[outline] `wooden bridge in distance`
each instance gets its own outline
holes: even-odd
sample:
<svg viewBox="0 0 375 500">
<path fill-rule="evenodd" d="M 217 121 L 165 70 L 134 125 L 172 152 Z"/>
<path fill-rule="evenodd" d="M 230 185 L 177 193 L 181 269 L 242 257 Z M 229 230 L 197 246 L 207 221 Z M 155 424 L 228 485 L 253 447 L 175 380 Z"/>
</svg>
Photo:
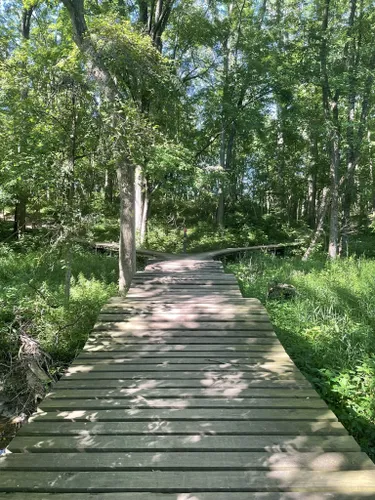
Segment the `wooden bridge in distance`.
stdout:
<svg viewBox="0 0 375 500">
<path fill-rule="evenodd" d="M 242 298 L 235 278 L 223 272 L 222 264 L 201 256 L 155 263 L 137 274 L 126 298 L 114 298 L 104 307 L 84 349 L 41 405 L 37 413 L 12 442 L 9 448 L 12 453 L 0 460 L 0 500 L 266 500 L 375 499 L 375 466 L 359 447 L 292 362 L 275 335 L 265 310 L 258 300 Z"/>
</svg>

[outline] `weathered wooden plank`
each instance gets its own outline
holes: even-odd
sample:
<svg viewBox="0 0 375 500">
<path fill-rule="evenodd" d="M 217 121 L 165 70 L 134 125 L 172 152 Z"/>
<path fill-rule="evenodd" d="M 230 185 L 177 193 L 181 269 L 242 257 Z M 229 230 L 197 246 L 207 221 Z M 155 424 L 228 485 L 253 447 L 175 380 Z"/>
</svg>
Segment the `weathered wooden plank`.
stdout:
<svg viewBox="0 0 375 500">
<path fill-rule="evenodd" d="M 266 362 L 271 362 L 294 365 L 288 355 L 284 352 L 269 353 L 265 352 L 247 353 L 230 353 L 214 352 L 192 353 L 189 357 L 188 353 L 171 353 L 167 352 L 141 353 L 138 352 L 132 353 L 126 351 L 118 352 L 110 352 L 101 353 L 96 352 L 90 353 L 91 356 L 86 353 L 82 353 L 76 358 L 72 364 L 74 366 L 78 364 L 116 364 L 120 363 L 131 364 L 137 363 L 150 364 L 198 364 L 212 362 L 223 364 L 227 363 L 236 364 L 254 364 Z"/>
<path fill-rule="evenodd" d="M 245 306 L 252 306 L 261 308 L 264 307 L 258 299 L 248 298 L 242 296 L 233 298 L 211 296 L 208 294 L 206 298 L 203 300 L 191 298 L 185 302 L 185 301 L 180 304 L 189 305 L 195 303 L 205 305 L 223 305 L 231 307 L 236 305 Z M 157 297 L 149 299 L 133 299 L 128 296 L 124 297 L 113 297 L 108 300 L 107 305 L 128 305 L 135 306 L 139 305 L 143 306 L 146 305 L 169 304 L 174 304 L 174 302 L 169 302 L 169 298 L 164 298 L 159 301 Z"/>
<path fill-rule="evenodd" d="M 194 285 L 204 286 L 209 285 L 234 285 L 238 287 L 237 279 L 234 276 L 222 274 L 215 276 L 186 276 L 179 276 L 175 275 L 171 276 L 140 276 L 135 275 L 132 282 L 135 285 L 145 285 L 146 287 L 149 285 L 173 285 L 180 284 L 189 286 Z"/>
<path fill-rule="evenodd" d="M 314 421 L 282 421 L 278 420 L 246 421 L 188 421 L 184 420 L 180 421 L 158 420 L 152 421 L 126 421 L 126 425 L 122 422 L 52 421 L 54 422 L 41 421 L 37 418 L 29 424 L 24 425 L 19 432 L 19 436 L 25 436 L 84 435 L 139 435 L 143 434 L 158 435 L 178 434 L 183 435 L 255 435 L 289 435 L 293 436 L 302 435 L 349 435 L 340 422 L 326 420 Z"/>
<path fill-rule="evenodd" d="M 13 454 L 0 461 L 0 470 L 47 471 L 94 471 L 98 472 L 115 470 L 120 471 L 155 470 L 229 470 L 283 470 L 292 469 L 297 471 L 302 470 L 320 471 L 363 470 L 367 469 L 374 470 L 374 464 L 364 453 L 356 452 L 301 452 L 293 450 L 289 450 L 285 452 L 212 451 L 188 452 L 183 453 L 176 451 L 161 452 L 155 457 L 155 452 L 134 452 L 118 453 L 114 452 L 88 453 L 83 456 L 79 453 L 49 453 L 39 454 L 36 458 L 35 454 Z"/>
<path fill-rule="evenodd" d="M 222 471 L 184 472 L 171 471 L 129 472 L 62 472 L 58 474 L 51 472 L 34 471 L 30 474 L 26 474 L 22 471 L 9 471 L 2 479 L 2 491 L 67 492 L 118 492 L 122 491 L 133 492 L 169 492 L 178 493 L 186 491 L 194 492 L 201 490 L 209 492 L 256 491 L 273 491 L 318 492 L 323 491 L 336 492 L 341 494 L 363 492 L 374 495 L 375 491 L 374 470 L 329 472 L 301 471 L 297 474 L 294 469 L 282 471 L 227 471 L 224 475 Z"/>
<path fill-rule="evenodd" d="M 194 490 L 194 494 L 188 491 L 176 493 L 140 493 L 138 492 L 100 493 L 100 500 L 178 500 L 178 494 L 182 500 L 350 500 L 358 500 L 369 499 L 369 495 L 365 492 L 348 493 L 350 496 L 344 494 L 321 492 L 304 492 L 300 493 L 294 492 L 257 492 L 252 490 L 251 492 L 227 492 L 223 493 L 217 492 L 213 493 Z M 98 493 L 48 493 L 40 492 L 36 494 L 29 492 L 26 500 L 98 500 Z M 24 493 L 19 493 L 11 492 L 0 494 L 0 500 L 25 500 Z"/>
<path fill-rule="evenodd" d="M 345 494 L 317 492 L 310 493 L 306 492 L 299 493 L 293 492 L 282 493 L 282 492 L 228 492 L 223 493 L 217 492 L 212 493 L 208 492 L 196 491 L 193 493 L 184 491 L 179 494 L 180 498 L 176 497 L 176 493 L 140 493 L 134 492 L 104 493 L 100 493 L 100 500 L 350 500 L 358 500 L 369 499 L 369 495 L 365 492 L 349 493 L 350 497 Z M 46 493 L 40 492 L 36 493 L 28 492 L 27 496 L 27 500 L 99 500 L 97 493 L 86 493 L 82 492 L 78 493 Z M 0 500 L 25 500 L 25 493 L 0 493 Z"/>
<path fill-rule="evenodd" d="M 293 371 L 277 370 L 273 371 L 259 368 L 255 371 L 233 370 L 217 371 L 221 369 L 217 367 L 208 371 L 193 371 L 191 370 L 171 371 L 167 369 L 164 371 L 146 371 L 140 372 L 134 369 L 131 371 L 96 371 L 86 366 L 82 366 L 75 367 L 70 366 L 63 378 L 76 379 L 99 379 L 103 380 L 110 379 L 127 379 L 139 381 L 146 380 L 150 381 L 169 380 L 192 380 L 197 379 L 204 383 L 208 383 L 214 380 L 262 380 L 270 381 L 279 380 L 288 380 L 293 379 L 296 381 L 304 381 L 306 380 L 300 372 L 296 369 Z"/>
<path fill-rule="evenodd" d="M 56 399 L 112 398 L 121 399 L 132 398 L 140 396 L 149 398 L 224 398 L 229 400 L 232 398 L 288 398 L 306 399 L 311 398 L 320 400 L 319 396 L 314 390 L 293 388 L 289 389 L 276 388 L 268 389 L 247 389 L 245 384 L 234 384 L 221 387 L 212 387 L 197 389 L 187 389 L 179 388 L 173 389 L 163 388 L 159 389 L 151 388 L 140 389 L 128 388 L 108 388 L 104 389 L 96 388 L 87 388 L 83 389 L 71 388 L 61 388 L 58 383 L 53 390 L 47 394 L 47 398 Z"/>
<path fill-rule="evenodd" d="M 181 275 L 185 276 L 200 276 L 204 273 L 209 274 L 214 274 L 214 275 L 218 274 L 227 276 L 231 276 L 231 273 L 226 273 L 222 265 L 210 267 L 206 268 L 204 267 L 200 269 L 195 270 L 181 271 L 176 270 L 172 271 L 164 270 L 151 270 L 147 268 L 144 270 L 137 271 L 136 276 L 159 276 L 157 275 L 165 276 L 163 275 L 170 276 L 177 276 Z"/>
<path fill-rule="evenodd" d="M 237 322 L 233 321 L 221 322 L 213 322 L 186 321 L 179 323 L 178 321 L 170 322 L 165 321 L 161 322 L 141 320 L 128 322 L 98 322 L 95 326 L 93 331 L 107 330 L 135 332 L 142 331 L 156 333 L 169 331 L 176 332 L 184 332 L 191 335 L 193 331 L 199 331 L 201 335 L 210 335 L 206 332 L 212 331 L 217 336 L 219 331 L 224 331 L 223 336 L 238 336 L 237 331 L 241 331 L 245 336 L 247 332 L 256 331 L 261 332 L 259 335 L 265 336 L 267 331 L 269 336 L 276 337 L 271 324 L 267 321 L 255 321 Z"/>
<path fill-rule="evenodd" d="M 107 343 L 125 344 L 130 347 L 149 346 L 161 347 L 178 345 L 182 345 L 198 347 L 201 345 L 211 345 L 213 349 L 217 345 L 224 344 L 230 347 L 239 345 L 246 346 L 260 345 L 266 349 L 279 344 L 276 336 L 269 336 L 266 334 L 261 336 L 256 335 L 252 332 L 248 332 L 244 337 L 239 331 L 239 336 L 234 337 L 230 336 L 226 337 L 225 334 L 216 336 L 206 335 L 207 332 L 201 335 L 192 332 L 191 336 L 183 336 L 180 332 L 171 335 L 169 331 L 165 337 L 160 338 L 156 336 L 156 343 L 153 343 L 153 338 L 133 335 L 127 333 L 115 332 L 100 332 L 91 334 L 86 345 L 95 345 L 98 343 Z"/>
<path fill-rule="evenodd" d="M 138 308 L 131 305 L 111 305 L 107 305 L 102 308 L 101 313 L 112 314 L 117 314 L 146 316 L 156 314 L 163 314 L 167 313 L 174 314 L 193 314 L 197 316 L 210 314 L 212 319 L 223 317 L 224 319 L 239 316 L 246 317 L 255 315 L 268 317 L 266 311 L 256 306 L 230 306 L 211 304 L 202 305 L 196 304 L 183 304 L 173 303 L 165 305 L 161 302 L 153 305 L 146 305 L 139 304 Z"/>
<path fill-rule="evenodd" d="M 225 300 L 217 302 L 213 300 L 209 300 L 201 302 L 199 301 L 192 302 L 188 301 L 177 304 L 174 302 L 169 303 L 168 300 L 161 302 L 155 300 L 145 301 L 137 301 L 126 298 L 122 298 L 112 302 L 108 302 L 102 307 L 111 309 L 122 308 L 128 308 L 132 310 L 151 310 L 155 309 L 170 310 L 168 309 L 184 310 L 190 308 L 194 310 L 197 307 L 203 310 L 216 311 L 224 310 L 235 311 L 238 307 L 238 312 L 246 312 L 259 311 L 265 314 L 268 312 L 260 302 L 254 302 L 245 298 Z"/>
<path fill-rule="evenodd" d="M 285 378 L 298 377 L 298 371 L 292 364 L 286 365 L 275 363 L 265 363 L 259 364 L 231 364 L 227 363 L 209 364 L 123 364 L 79 364 L 71 365 L 66 373 L 67 375 L 78 373 L 94 376 L 93 374 L 112 373 L 112 377 L 121 378 L 125 378 L 125 373 L 132 374 L 141 378 L 155 378 L 153 373 L 168 374 L 168 377 L 182 378 L 188 376 L 189 372 L 195 373 L 195 378 L 205 379 L 207 373 L 210 377 L 213 371 L 218 372 L 222 369 L 222 373 L 231 374 L 235 376 L 239 373 L 249 373 L 253 374 L 253 378 L 269 378 L 269 375 L 283 376 Z"/>
<path fill-rule="evenodd" d="M 120 351 L 96 351 L 89 352 L 84 351 L 76 358 L 75 362 L 87 362 L 94 363 L 99 360 L 106 359 L 107 362 L 124 360 L 123 363 L 127 360 L 135 361 L 163 363 L 161 362 L 184 363 L 191 363 L 200 362 L 213 357 L 224 362 L 228 361 L 253 362 L 261 362 L 264 360 L 271 360 L 278 361 L 285 360 L 290 362 L 290 358 L 285 351 L 271 352 L 264 351 L 248 352 L 205 351 L 201 352 L 195 352 L 179 351 L 175 352 L 167 351 L 163 352 L 162 350 L 149 352 L 124 350 Z"/>
<path fill-rule="evenodd" d="M 74 398 L 74 392 L 69 399 L 61 399 L 47 398 L 39 404 L 40 408 L 45 411 L 58 410 L 62 411 L 76 409 L 80 410 L 109 409 L 114 408 L 118 409 L 137 408 L 179 408 L 183 407 L 188 408 L 238 408 L 249 409 L 256 408 L 260 409 L 273 408 L 281 408 L 286 409 L 291 408 L 302 409 L 307 408 L 328 409 L 327 405 L 319 398 L 246 398 L 239 397 L 233 398 L 216 398 L 218 397 L 192 398 L 187 399 L 181 398 L 176 399 L 170 398 L 154 398 L 135 395 L 131 398 L 117 398 L 102 399 L 98 397 L 91 399 Z"/>
<path fill-rule="evenodd" d="M 158 283 L 152 284 L 139 284 L 139 286 L 132 285 L 129 291 L 129 295 L 135 293 L 160 292 L 180 293 L 184 293 L 188 294 L 193 293 L 203 293 L 207 294 L 224 292 L 224 294 L 231 292 L 239 296 L 240 292 L 236 283 L 218 284 L 215 283 L 203 285 L 188 282 L 181 284 L 177 283 L 175 284 L 171 283 L 167 284 Z"/>
<path fill-rule="evenodd" d="M 233 276 L 232 273 L 227 273 L 222 266 L 214 266 L 202 267 L 195 269 L 184 269 L 182 268 L 178 270 L 160 269 L 150 269 L 146 268 L 142 271 L 138 271 L 135 275 L 136 277 L 151 276 L 176 276 L 186 277 L 195 276 L 210 275 Z"/>
<path fill-rule="evenodd" d="M 232 344 L 186 344 L 182 343 L 169 345 L 163 344 L 152 344 L 140 345 L 135 343 L 131 343 L 130 339 L 124 339 L 124 343 L 109 340 L 97 341 L 97 343 L 89 340 L 79 357 L 84 357 L 91 356 L 92 353 L 98 353 L 104 356 L 108 353 L 117 353 L 119 357 L 123 353 L 128 353 L 129 355 L 158 353 L 161 355 L 169 353 L 171 356 L 178 355 L 195 356 L 202 357 L 207 356 L 207 353 L 219 353 L 218 355 L 226 355 L 230 354 L 251 356 L 258 352 L 260 356 L 271 353 L 285 353 L 284 349 L 279 343 L 269 344 L 240 344 L 236 345 Z"/>
<path fill-rule="evenodd" d="M 245 390 L 276 390 L 288 390 L 312 389 L 311 385 L 306 379 L 292 380 L 284 380 L 280 379 L 266 380 L 254 380 L 248 378 L 228 379 L 222 380 L 208 377 L 207 379 L 177 379 L 141 380 L 137 381 L 129 379 L 121 379 L 121 378 L 97 380 L 98 379 L 88 379 L 78 380 L 71 377 L 63 377 L 56 386 L 60 389 L 71 388 L 81 389 L 104 388 L 116 388 L 118 389 L 125 388 L 136 393 L 153 389 L 160 390 L 164 388 L 169 389 L 177 389 L 180 391 L 183 389 L 201 389 L 224 390 L 227 388 L 234 388 L 238 387 Z"/>
<path fill-rule="evenodd" d="M 224 300 L 227 296 L 234 296 L 240 298 L 242 297 L 238 287 L 230 285 L 218 285 L 217 289 L 214 285 L 198 285 L 194 287 L 188 287 L 185 285 L 154 285 L 147 286 L 131 287 L 128 292 L 127 297 L 150 297 L 163 295 L 172 297 L 174 296 L 178 297 L 185 296 L 188 298 L 193 298 L 203 296 L 212 297 L 218 295 Z"/>
<path fill-rule="evenodd" d="M 135 371 L 142 372 L 159 372 L 168 371 L 173 372 L 177 371 L 184 372 L 192 371 L 203 372 L 218 370 L 224 372 L 232 372 L 234 374 L 239 371 L 244 372 L 260 372 L 264 371 L 272 373 L 293 373 L 298 371 L 295 366 L 291 361 L 273 362 L 255 362 L 251 363 L 251 361 L 240 362 L 236 361 L 231 362 L 219 359 L 205 362 L 202 361 L 195 363 L 182 363 L 162 362 L 164 361 L 146 363 L 137 361 L 133 363 L 130 361 L 114 363 L 116 362 L 108 363 L 108 360 L 99 360 L 85 363 L 85 360 L 78 360 L 73 363 L 66 372 L 69 373 L 102 371 L 117 372 Z"/>
<path fill-rule="evenodd" d="M 248 451 L 267 451 L 271 450 L 280 451 L 294 450 L 316 452 L 330 451 L 343 452 L 347 451 L 360 452 L 360 447 L 351 436 L 268 436 L 264 435 L 222 436 L 199 435 L 190 437 L 174 435 L 107 436 L 103 435 L 88 436 L 84 434 L 80 436 L 17 436 L 11 443 L 9 447 L 13 453 L 67 453 L 77 450 L 94 450 L 111 452 L 150 451 L 166 451 L 172 450 L 181 452 L 186 450 L 195 451 Z"/>
<path fill-rule="evenodd" d="M 99 410 L 92 411 L 79 409 L 68 411 L 56 411 L 44 412 L 42 411 L 33 418 L 38 418 L 39 421 L 66 421 L 70 420 L 75 421 L 116 422 L 158 420 L 179 421 L 177 420 L 194 421 L 204 420 L 205 421 L 244 420 L 249 422 L 253 420 L 261 421 L 266 420 L 270 421 L 275 420 L 303 420 L 311 422 L 323 420 L 337 421 L 337 417 L 330 410 L 307 408 L 309 409 L 261 409 L 257 408 L 253 409 L 215 408 L 191 408 L 177 407 L 172 409 L 143 408 Z"/>
<path fill-rule="evenodd" d="M 159 272 L 188 273 L 196 271 L 209 270 L 215 270 L 219 269 L 224 270 L 223 262 L 219 261 L 201 261 L 197 260 L 187 261 L 189 260 L 181 261 L 182 260 L 173 262 L 169 261 L 163 261 L 156 263 L 149 264 L 145 269 L 146 271 L 153 272 Z"/>
<path fill-rule="evenodd" d="M 145 314 L 139 314 L 109 313 L 100 313 L 97 321 L 126 322 L 132 323 L 140 321 L 143 322 L 147 321 L 154 322 L 158 322 L 162 321 L 183 323 L 187 321 L 192 322 L 203 323 L 215 321 L 216 322 L 230 323 L 235 321 L 236 323 L 259 322 L 265 322 L 269 323 L 270 321 L 267 315 L 259 314 L 221 313 L 219 312 L 215 314 L 193 313 L 189 313 L 167 311 Z"/>
</svg>

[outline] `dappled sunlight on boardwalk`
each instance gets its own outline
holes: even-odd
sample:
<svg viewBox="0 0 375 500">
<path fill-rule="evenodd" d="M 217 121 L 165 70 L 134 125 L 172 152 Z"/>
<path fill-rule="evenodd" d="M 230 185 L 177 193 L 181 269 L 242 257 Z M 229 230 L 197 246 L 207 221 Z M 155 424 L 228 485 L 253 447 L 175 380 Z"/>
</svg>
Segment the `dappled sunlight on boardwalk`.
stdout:
<svg viewBox="0 0 375 500">
<path fill-rule="evenodd" d="M 242 299 L 234 277 L 224 274 L 220 263 L 208 260 L 187 259 L 155 263 L 137 275 L 126 299 L 114 296 L 104 308 L 84 349 L 70 367 L 11 445 L 12 454 L 0 461 L 0 500 L 160 500 L 309 500 L 375 498 L 375 467 L 295 366 L 277 339 L 266 312 L 257 299 Z"/>
</svg>

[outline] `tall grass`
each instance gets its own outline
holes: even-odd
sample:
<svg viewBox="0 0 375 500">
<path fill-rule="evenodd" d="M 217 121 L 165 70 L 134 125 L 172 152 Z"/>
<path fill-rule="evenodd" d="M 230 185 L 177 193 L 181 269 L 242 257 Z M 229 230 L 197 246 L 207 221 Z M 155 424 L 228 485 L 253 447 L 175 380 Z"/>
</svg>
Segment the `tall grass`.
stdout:
<svg viewBox="0 0 375 500">
<path fill-rule="evenodd" d="M 375 459 L 375 261 L 364 258 L 349 258 L 331 262 L 319 257 L 304 263 L 300 258 L 289 258 L 281 259 L 268 255 L 257 255 L 227 266 L 238 278 L 244 297 L 258 297 L 266 307 L 280 339 L 290 356 L 327 402 L 349 431 L 371 457 Z M 275 283 L 288 283 L 296 286 L 297 296 L 290 300 L 271 300 L 267 298 L 268 288 Z"/>
</svg>

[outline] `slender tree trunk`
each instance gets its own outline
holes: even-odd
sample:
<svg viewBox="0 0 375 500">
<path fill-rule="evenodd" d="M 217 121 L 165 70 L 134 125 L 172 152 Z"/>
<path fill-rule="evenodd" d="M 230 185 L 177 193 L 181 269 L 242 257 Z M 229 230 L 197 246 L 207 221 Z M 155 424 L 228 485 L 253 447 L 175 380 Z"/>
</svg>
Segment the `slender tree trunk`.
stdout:
<svg viewBox="0 0 375 500">
<path fill-rule="evenodd" d="M 324 4 L 322 22 L 322 41 L 320 49 L 321 76 L 322 82 L 322 101 L 326 127 L 328 132 L 328 149 L 330 153 L 330 187 L 331 191 L 330 196 L 331 201 L 330 220 L 329 245 L 328 255 L 332 260 L 337 257 L 339 231 L 338 230 L 339 192 L 340 181 L 339 183 L 339 176 L 340 156 L 338 108 L 339 93 L 337 89 L 333 97 L 331 90 L 328 76 L 327 61 L 329 53 L 329 49 L 327 45 L 327 38 L 330 4 L 330 0 L 324 0 Z"/>
<path fill-rule="evenodd" d="M 120 196 L 120 233 L 119 256 L 119 289 L 120 293 L 125 293 L 129 288 L 131 284 L 132 278 L 136 270 L 136 249 L 135 226 L 135 169 L 127 157 L 123 156 L 119 162 L 117 171 Z"/>
<path fill-rule="evenodd" d="M 72 265 L 72 249 L 73 248 L 69 247 L 66 254 L 65 259 L 65 276 L 64 297 L 65 307 L 69 306 L 71 287 Z"/>
<path fill-rule="evenodd" d="M 331 259 L 335 259 L 338 254 L 338 247 L 339 233 L 338 229 L 339 211 L 339 177 L 340 155 L 339 135 L 338 126 L 338 103 L 336 98 L 332 104 L 333 121 L 334 125 L 333 135 L 331 145 L 332 150 L 331 155 L 330 173 L 331 181 L 331 197 L 330 224 L 329 247 L 328 254 Z"/>
<path fill-rule="evenodd" d="M 16 239 L 20 239 L 19 220 L 19 203 L 16 203 L 14 209 L 14 215 L 13 230 L 14 238 Z"/>
<path fill-rule="evenodd" d="M 354 36 L 353 27 L 356 16 L 357 0 L 350 0 L 351 5 L 348 25 L 347 42 L 345 48 L 345 57 L 347 62 L 348 82 L 347 109 L 347 142 L 348 146 L 346 162 L 347 162 L 346 177 L 344 185 L 343 208 L 342 239 L 342 250 L 348 254 L 348 232 L 350 228 L 350 215 L 353 198 L 354 184 L 354 177 L 356 158 L 357 154 L 356 149 L 354 129 L 355 113 L 357 86 L 357 66 L 359 61 L 358 56 L 359 56 L 356 38 Z"/>
<path fill-rule="evenodd" d="M 311 254 L 314 250 L 319 240 L 324 228 L 324 222 L 328 209 L 329 202 L 328 189 L 324 188 L 322 195 L 321 204 L 319 212 L 318 221 L 316 229 L 313 237 L 310 243 L 308 248 L 303 256 L 302 260 L 308 260 Z"/>
<path fill-rule="evenodd" d="M 140 239 L 140 243 L 142 246 L 145 241 L 146 236 L 147 232 L 147 226 L 149 211 L 149 192 L 146 179 L 145 180 L 145 186 L 144 193 L 143 208 L 141 226 Z"/>
<path fill-rule="evenodd" d="M 227 122 L 228 89 L 229 63 L 229 33 L 223 43 L 223 72 L 222 76 L 223 82 L 223 93 L 221 105 L 221 124 L 220 147 L 220 165 L 222 172 L 226 172 L 227 134 L 226 130 Z M 225 195 L 225 177 L 219 180 L 218 203 L 216 217 L 217 226 L 222 229 L 224 225 Z M 231 10 L 231 3 L 228 8 L 229 14 Z"/>
<path fill-rule="evenodd" d="M 143 178 L 141 166 L 137 165 L 135 169 L 135 224 L 136 232 L 137 236 L 140 236 L 142 224 L 143 208 Z"/>
<path fill-rule="evenodd" d="M 25 231 L 26 227 L 27 200 L 26 195 L 21 195 L 18 202 L 15 206 L 14 219 L 13 231 L 16 239 L 21 239 Z"/>
<path fill-rule="evenodd" d="M 217 212 L 216 216 L 216 220 L 218 227 L 222 229 L 224 227 L 225 193 L 225 178 L 219 179 L 218 200 Z M 225 159 L 226 155 L 226 140 L 225 121 L 223 116 L 222 125 L 221 137 L 220 150 L 220 165 L 222 169 L 222 173 L 224 173 L 226 168 L 226 163 Z"/>
<path fill-rule="evenodd" d="M 26 217 L 26 213 L 27 195 L 21 192 L 26 188 L 22 188 L 18 203 L 15 205 L 14 226 L 14 232 L 17 239 L 21 238 L 25 231 Z M 21 30 L 23 41 L 30 40 L 31 19 L 35 6 L 22 9 Z M 19 147 L 19 153 L 24 152 L 27 141 L 27 133 L 26 131 L 21 135 Z M 26 100 L 28 96 L 28 87 L 26 84 L 21 93 L 21 99 Z M 25 63 L 20 63 L 24 66 L 25 66 Z"/>
<path fill-rule="evenodd" d="M 108 204 L 112 204 L 113 202 L 114 181 L 114 175 L 112 171 L 107 169 L 105 173 L 105 184 L 104 188 L 105 194 L 105 200 Z"/>
<path fill-rule="evenodd" d="M 318 143 L 315 135 L 311 152 L 311 167 L 310 172 L 308 178 L 308 194 L 307 213 L 307 217 L 308 223 L 311 228 L 314 228 L 316 224 L 316 205 L 317 183 L 317 175 L 318 153 Z"/>
</svg>

